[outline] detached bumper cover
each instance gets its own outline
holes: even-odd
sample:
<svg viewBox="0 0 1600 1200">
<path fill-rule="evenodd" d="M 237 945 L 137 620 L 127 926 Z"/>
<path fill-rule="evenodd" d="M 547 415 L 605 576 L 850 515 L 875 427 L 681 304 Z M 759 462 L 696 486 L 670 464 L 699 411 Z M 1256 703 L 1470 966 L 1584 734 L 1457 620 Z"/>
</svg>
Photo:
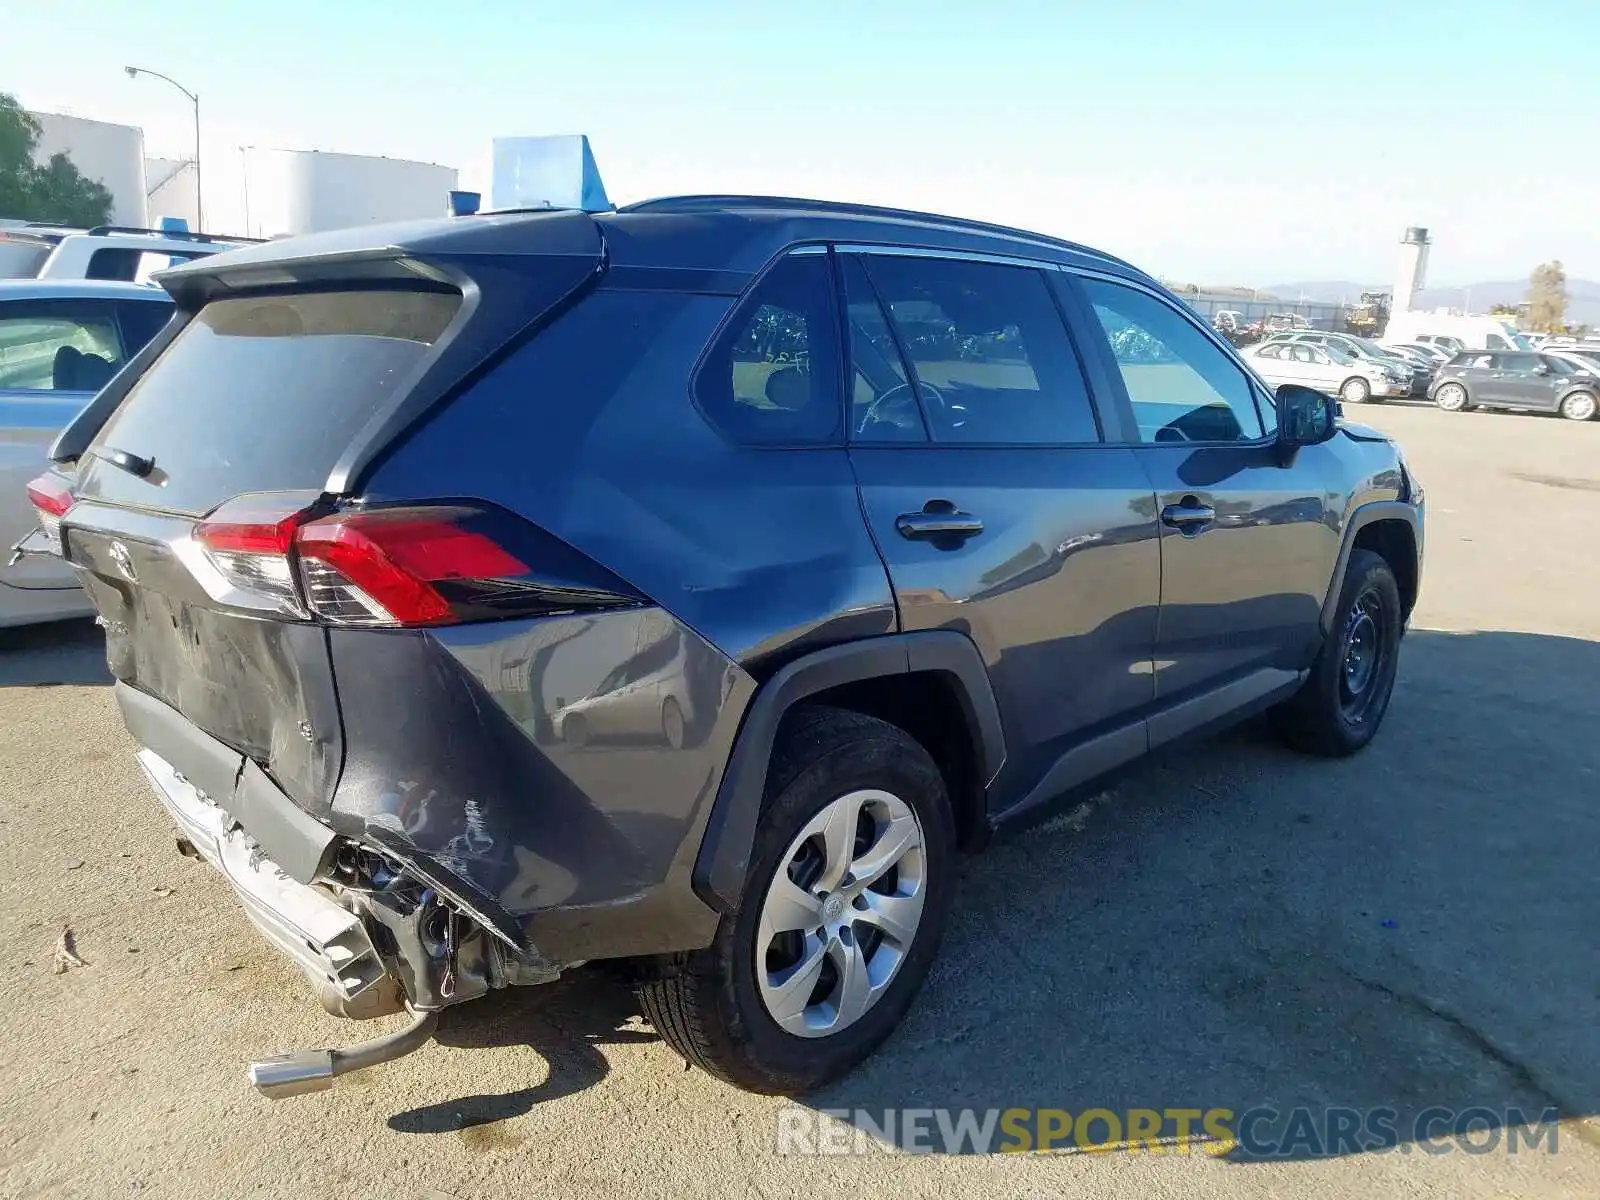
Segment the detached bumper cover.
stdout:
<svg viewBox="0 0 1600 1200">
<path fill-rule="evenodd" d="M 197 853 L 221 873 L 233 888 L 246 914 L 267 940 L 298 965 L 318 989 L 331 988 L 348 1008 L 359 1008 L 362 997 L 383 982 L 388 972 L 361 919 L 335 902 L 330 894 L 292 879 L 266 856 L 229 814 L 207 798 L 153 750 L 143 748 L 136 757 L 162 803 Z"/>
</svg>

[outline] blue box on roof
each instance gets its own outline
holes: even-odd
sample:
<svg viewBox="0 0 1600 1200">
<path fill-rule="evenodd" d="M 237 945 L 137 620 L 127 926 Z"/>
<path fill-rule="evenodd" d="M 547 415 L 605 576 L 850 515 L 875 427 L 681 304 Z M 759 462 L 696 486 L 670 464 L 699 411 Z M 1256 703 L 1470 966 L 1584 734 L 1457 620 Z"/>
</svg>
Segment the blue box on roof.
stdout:
<svg viewBox="0 0 1600 1200">
<path fill-rule="evenodd" d="M 557 135 L 553 136 L 494 138 L 490 207 L 494 209 L 528 207 L 576 208 L 588 211 L 605 211 L 611 208 L 586 135 Z"/>
</svg>

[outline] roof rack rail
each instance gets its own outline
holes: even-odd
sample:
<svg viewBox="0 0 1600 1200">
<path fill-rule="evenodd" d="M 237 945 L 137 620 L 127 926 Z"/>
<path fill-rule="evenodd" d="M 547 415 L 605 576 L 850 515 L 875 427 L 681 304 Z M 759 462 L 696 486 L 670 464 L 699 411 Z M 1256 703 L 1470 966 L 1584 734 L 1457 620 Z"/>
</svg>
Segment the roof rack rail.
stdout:
<svg viewBox="0 0 1600 1200">
<path fill-rule="evenodd" d="M 117 234 L 144 234 L 177 241 L 206 242 L 257 243 L 264 239 L 206 234 L 193 231 L 179 230 L 168 230 L 139 227 L 111 225 L 100 225 L 85 231 L 88 236 L 107 236 Z"/>
<path fill-rule="evenodd" d="M 657 198 L 636 202 L 618 209 L 620 213 L 639 212 L 703 211 L 708 208 L 739 208 L 763 210 L 808 210 L 833 214 L 915 221 L 949 228 L 996 234 L 1064 248 L 1136 270 L 1130 263 L 1114 255 L 1070 240 L 1015 227 L 969 218 L 859 203 L 788 197 L 728 194 L 692 194 Z"/>
</svg>

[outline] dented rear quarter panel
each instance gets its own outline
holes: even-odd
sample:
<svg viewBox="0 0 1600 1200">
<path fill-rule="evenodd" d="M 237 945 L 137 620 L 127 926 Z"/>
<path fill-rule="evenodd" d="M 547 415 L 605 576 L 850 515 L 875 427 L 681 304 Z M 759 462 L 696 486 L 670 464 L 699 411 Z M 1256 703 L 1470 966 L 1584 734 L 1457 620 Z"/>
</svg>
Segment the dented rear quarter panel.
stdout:
<svg viewBox="0 0 1600 1200">
<path fill-rule="evenodd" d="M 688 874 L 754 681 L 738 666 L 659 608 L 649 607 L 418 631 L 334 630 L 329 642 L 344 716 L 346 763 L 329 818 L 346 833 L 423 854 L 491 900 L 522 926 L 541 953 L 557 962 L 693 946 L 710 940 L 716 917 L 693 896 Z M 559 715 L 575 699 L 620 712 L 602 737 L 575 742 L 563 737 Z M 637 702 L 641 676 L 657 698 L 648 707 Z M 660 716 L 670 700 L 683 716 L 681 727 Z"/>
</svg>

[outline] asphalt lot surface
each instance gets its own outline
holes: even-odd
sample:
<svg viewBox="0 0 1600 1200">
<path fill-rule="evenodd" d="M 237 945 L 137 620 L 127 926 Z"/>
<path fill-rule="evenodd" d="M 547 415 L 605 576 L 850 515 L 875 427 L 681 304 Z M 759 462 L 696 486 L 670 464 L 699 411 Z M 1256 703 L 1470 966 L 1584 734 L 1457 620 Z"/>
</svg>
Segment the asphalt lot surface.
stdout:
<svg viewBox="0 0 1600 1200">
<path fill-rule="evenodd" d="M 1557 1148 L 1474 1154 L 1405 1137 L 1388 1153 L 964 1155 L 778 1156 L 774 1145 L 781 1100 L 746 1096 L 686 1068 L 635 1013 L 630 995 L 592 971 L 447 1014 L 437 1041 L 409 1058 L 340 1082 L 332 1092 L 273 1104 L 247 1089 L 242 1064 L 263 1053 L 356 1040 L 374 1029 L 323 1016 L 294 969 L 265 947 L 210 868 L 179 857 L 114 708 L 93 627 L 61 626 L 0 636 L 0 1192 L 8 1196 L 363 1197 L 916 1195 L 920 1196 L 1600 1196 L 1600 893 L 1593 882 L 1600 839 L 1600 424 L 1385 404 L 1360 415 L 1401 439 L 1430 496 L 1426 580 L 1386 729 L 1366 754 L 1342 764 L 1299 759 L 1250 729 L 1152 764 L 1087 808 L 969 861 L 941 961 L 906 1025 L 875 1060 L 808 1106 L 991 1108 L 1393 1106 L 1401 1129 L 1427 1107 L 1564 1112 Z M 87 965 L 52 974 L 52 950 L 67 924 Z"/>
</svg>

